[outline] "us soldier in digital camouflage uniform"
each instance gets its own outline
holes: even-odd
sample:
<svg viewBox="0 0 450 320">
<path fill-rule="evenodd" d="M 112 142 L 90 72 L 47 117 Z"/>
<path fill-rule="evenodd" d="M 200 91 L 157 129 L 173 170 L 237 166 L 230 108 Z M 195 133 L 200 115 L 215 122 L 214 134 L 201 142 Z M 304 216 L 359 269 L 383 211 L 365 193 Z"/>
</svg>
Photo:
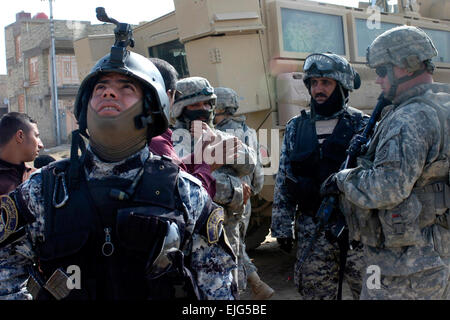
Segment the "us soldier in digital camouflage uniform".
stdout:
<svg viewBox="0 0 450 320">
<path fill-rule="evenodd" d="M 226 243 L 222 227 L 223 209 L 214 204 L 196 179 L 180 170 L 169 158 L 152 155 L 147 146 L 148 140 L 166 130 L 169 102 L 161 75 L 153 64 L 145 57 L 129 51 L 117 39 L 110 54 L 100 59 L 80 86 L 75 105 L 75 112 L 80 130 L 73 133 L 71 161 L 61 160 L 37 171 L 31 178 L 7 196 L 1 196 L 0 245 L 0 299 L 162 299 L 188 298 L 193 299 L 235 299 L 238 293 L 232 284 L 232 271 L 237 268 L 232 250 Z M 80 284 L 68 278 L 73 266 L 79 267 Z M 89 129 L 89 144 L 86 149 L 80 134 L 86 135 Z M 78 157 L 78 147 L 84 152 Z"/>
<path fill-rule="evenodd" d="M 256 131 L 245 124 L 246 116 L 233 116 L 239 107 L 238 96 L 236 92 L 231 88 L 217 87 L 213 89 L 217 96 L 215 118 L 214 117 L 215 128 L 234 135 L 251 148 L 257 152 L 257 163 L 254 172 L 250 175 L 241 177 L 242 181 L 251 187 L 252 195 L 258 194 L 261 190 L 264 184 L 264 174 L 260 158 L 259 145 L 257 139 Z M 245 244 L 245 237 L 252 211 L 250 198 L 245 204 L 244 211 L 239 222 L 240 236 L 239 243 L 238 264 L 239 290 L 245 290 L 248 282 L 252 290 L 252 298 L 255 300 L 262 300 L 270 298 L 273 294 L 274 290 L 259 278 L 256 267 L 247 255 Z"/>
<path fill-rule="evenodd" d="M 352 250 L 348 250 L 347 234 L 345 230 L 339 241 L 335 240 L 329 228 L 320 233 L 309 257 L 300 269 L 299 261 L 313 234 L 315 227 L 315 216 L 322 200 L 319 194 L 320 184 L 332 173 L 337 171 L 346 158 L 346 150 L 353 135 L 361 130 L 368 118 L 360 111 L 347 105 L 349 91 L 360 88 L 359 76 L 345 59 L 337 55 L 328 53 L 308 55 L 305 61 L 303 80 L 311 96 L 310 111 L 304 112 L 293 118 L 287 123 L 281 150 L 279 169 L 276 179 L 272 212 L 272 236 L 277 238 L 281 249 L 291 252 L 294 234 L 294 220 L 297 212 L 298 245 L 294 276 L 294 280 L 303 299 L 333 299 L 340 298 L 338 292 L 340 262 L 344 263 L 347 249 L 348 253 L 346 267 L 343 275 L 349 285 L 355 300 L 359 295 L 361 288 L 362 248 L 355 246 Z"/>
<path fill-rule="evenodd" d="M 450 144 L 450 88 L 448 84 L 433 83 L 432 75 L 434 68 L 431 59 L 438 54 L 431 39 L 418 27 L 402 26 L 388 30 L 375 39 L 369 47 L 367 54 L 368 65 L 375 70 L 378 76 L 376 82 L 380 85 L 385 96 L 392 101 L 392 105 L 385 107 L 366 154 L 358 159 L 359 166 L 353 169 L 346 169 L 327 179 L 321 189 L 324 194 L 331 194 L 340 190 L 345 201 L 341 201 L 350 230 L 351 237 L 364 242 L 366 263 L 380 269 L 381 277 L 380 287 L 374 279 L 373 270 L 365 275 L 360 299 L 449 299 L 449 262 L 450 258 L 449 203 L 450 199 L 449 176 Z"/>
<path fill-rule="evenodd" d="M 257 160 L 256 151 L 249 147 L 233 136 L 213 128 L 213 123 L 216 99 L 214 89 L 204 77 L 189 77 L 177 81 L 176 90 L 182 93 L 176 99 L 171 110 L 171 117 L 176 120 L 172 138 L 179 157 L 192 153 L 201 141 L 200 137 L 206 141 L 211 140 L 210 147 L 217 151 L 214 158 L 209 156 L 213 153 L 203 152 L 203 160 L 211 166 L 213 176 L 216 180 L 216 193 L 213 200 L 225 208 L 225 216 L 224 225 L 227 237 L 237 257 L 239 250 L 239 221 L 244 209 L 244 205 L 250 196 L 250 186 L 242 182 L 240 178 L 253 173 Z M 225 141 L 233 141 L 235 152 L 225 150 L 223 158 L 217 156 L 217 152 L 222 151 L 221 147 L 217 148 L 222 142 L 225 148 L 230 144 Z M 238 281 L 237 269 L 233 276 Z M 234 153 L 238 159 L 232 159 Z M 200 130 L 195 130 L 197 124 Z"/>
</svg>

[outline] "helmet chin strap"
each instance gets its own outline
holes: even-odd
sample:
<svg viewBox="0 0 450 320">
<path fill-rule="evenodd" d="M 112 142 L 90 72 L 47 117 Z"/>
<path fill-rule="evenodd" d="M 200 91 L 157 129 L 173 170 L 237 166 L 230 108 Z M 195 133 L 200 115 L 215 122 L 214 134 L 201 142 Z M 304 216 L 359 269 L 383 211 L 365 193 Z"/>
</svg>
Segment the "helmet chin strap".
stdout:
<svg viewBox="0 0 450 320">
<path fill-rule="evenodd" d="M 394 74 L 394 66 L 390 63 L 387 67 L 387 74 L 389 81 L 391 85 L 390 89 L 387 95 L 386 94 L 386 99 L 393 101 L 396 96 L 396 93 L 399 85 L 413 79 L 422 74 L 426 71 L 426 68 L 424 68 L 414 71 L 412 75 L 407 75 L 400 78 L 396 78 Z"/>
</svg>

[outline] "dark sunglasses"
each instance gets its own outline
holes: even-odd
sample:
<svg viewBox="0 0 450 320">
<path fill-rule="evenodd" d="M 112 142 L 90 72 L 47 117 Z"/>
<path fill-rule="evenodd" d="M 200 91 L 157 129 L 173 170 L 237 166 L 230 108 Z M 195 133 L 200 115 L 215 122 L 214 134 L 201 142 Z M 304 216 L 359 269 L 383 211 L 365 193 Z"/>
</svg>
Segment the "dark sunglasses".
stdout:
<svg viewBox="0 0 450 320">
<path fill-rule="evenodd" d="M 382 78 L 384 78 L 387 74 L 387 66 L 385 65 L 380 66 L 376 67 L 375 71 L 378 76 Z"/>
</svg>

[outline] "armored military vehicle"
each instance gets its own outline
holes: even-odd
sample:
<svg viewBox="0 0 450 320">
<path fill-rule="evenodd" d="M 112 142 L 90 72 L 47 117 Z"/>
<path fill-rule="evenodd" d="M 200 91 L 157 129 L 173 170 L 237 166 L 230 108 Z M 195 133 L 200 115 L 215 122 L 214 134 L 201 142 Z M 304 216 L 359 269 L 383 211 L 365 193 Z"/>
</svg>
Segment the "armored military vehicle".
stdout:
<svg viewBox="0 0 450 320">
<path fill-rule="evenodd" d="M 279 153 L 285 125 L 287 121 L 308 106 L 309 96 L 303 84 L 301 71 L 305 57 L 312 52 L 332 52 L 346 57 L 360 74 L 362 81 L 362 88 L 350 94 L 350 105 L 370 114 L 380 92 L 379 86 L 375 84 L 375 73 L 365 65 L 366 49 L 375 37 L 387 30 L 399 25 L 411 25 L 420 27 L 431 36 L 440 54 L 433 60 L 436 66 L 434 80 L 440 82 L 450 82 L 450 0 L 430 0 L 360 1 L 358 8 L 327 4 L 314 1 L 292 0 L 174 0 L 175 10 L 153 21 L 141 24 L 133 30 L 136 43 L 134 50 L 149 57 L 158 57 L 166 60 L 176 67 L 181 76 L 205 76 L 213 86 L 232 87 L 240 97 L 240 107 L 237 113 L 246 115 L 248 125 L 258 131 L 265 170 L 265 184 L 261 193 L 252 199 L 253 209 L 247 237 L 247 249 L 257 248 L 269 232 L 274 183 L 278 167 Z M 108 37 L 96 37 L 81 39 L 74 44 L 81 78 L 88 70 L 89 60 L 96 61 L 106 52 L 102 48 L 109 44 Z"/>
</svg>

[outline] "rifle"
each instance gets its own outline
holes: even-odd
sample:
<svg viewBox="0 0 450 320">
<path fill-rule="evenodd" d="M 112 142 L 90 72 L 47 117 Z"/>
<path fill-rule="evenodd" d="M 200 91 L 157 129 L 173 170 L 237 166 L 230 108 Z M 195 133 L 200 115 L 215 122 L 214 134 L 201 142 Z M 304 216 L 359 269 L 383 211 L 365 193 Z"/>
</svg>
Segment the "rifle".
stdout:
<svg viewBox="0 0 450 320">
<path fill-rule="evenodd" d="M 347 156 L 345 161 L 341 166 L 340 170 L 346 169 L 355 164 L 358 155 L 365 153 L 364 147 L 373 133 L 376 124 L 384 107 L 392 103 L 388 99 L 387 101 L 382 92 L 378 98 L 377 103 L 365 128 L 359 137 L 352 142 L 346 152 Z M 311 253 L 314 244 L 319 234 L 327 224 L 335 208 L 338 201 L 337 196 L 328 196 L 323 199 L 319 208 L 316 214 L 316 220 L 318 221 L 308 245 L 303 252 L 296 267 L 298 274 L 299 274 L 304 264 Z M 342 291 L 342 283 L 348 247 L 348 238 L 343 239 L 342 234 L 346 226 L 345 218 L 341 214 L 338 218 L 336 224 L 332 230 L 332 234 L 338 241 L 341 253 L 341 257 L 339 275 L 338 301 L 341 299 Z"/>
</svg>

